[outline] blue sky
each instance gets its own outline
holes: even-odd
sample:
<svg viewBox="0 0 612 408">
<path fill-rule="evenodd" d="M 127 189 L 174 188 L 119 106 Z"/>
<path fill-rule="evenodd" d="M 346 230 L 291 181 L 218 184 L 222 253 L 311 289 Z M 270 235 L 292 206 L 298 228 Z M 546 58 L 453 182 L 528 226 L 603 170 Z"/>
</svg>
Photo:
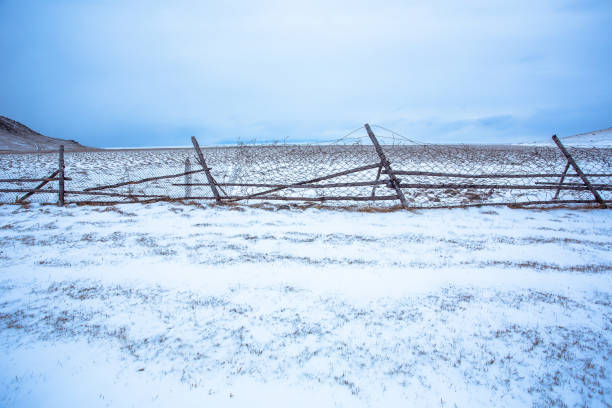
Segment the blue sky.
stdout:
<svg viewBox="0 0 612 408">
<path fill-rule="evenodd" d="M 546 0 L 312 1 L 235 1 L 229 2 L 136 0 L 0 0 L 0 82 L 0 114 L 17 120 L 49 136 L 67 138 L 97 147 L 186 145 L 193 134 L 204 144 L 232 143 L 239 140 L 308 140 L 336 138 L 366 122 L 379 124 L 413 138 L 430 142 L 506 142 L 544 140 L 554 133 L 568 135 L 612 126 L 612 0 Z"/>
</svg>

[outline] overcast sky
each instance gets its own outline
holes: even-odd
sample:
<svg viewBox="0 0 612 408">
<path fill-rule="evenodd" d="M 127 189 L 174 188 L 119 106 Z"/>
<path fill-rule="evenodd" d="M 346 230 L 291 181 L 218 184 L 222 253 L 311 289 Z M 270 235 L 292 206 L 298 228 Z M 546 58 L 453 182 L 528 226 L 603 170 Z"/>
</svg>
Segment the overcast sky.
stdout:
<svg viewBox="0 0 612 408">
<path fill-rule="evenodd" d="M 217 1 L 0 0 L 0 114 L 17 120 L 49 136 L 74 139 L 84 144 L 100 147 L 186 145 L 193 134 L 204 144 L 229 143 L 240 140 L 303 140 L 338 137 L 366 122 L 379 124 L 413 138 L 430 142 L 485 142 L 546 140 L 553 132 L 563 136 L 612 126 L 612 0 L 550 0 L 306 1 Z"/>
</svg>

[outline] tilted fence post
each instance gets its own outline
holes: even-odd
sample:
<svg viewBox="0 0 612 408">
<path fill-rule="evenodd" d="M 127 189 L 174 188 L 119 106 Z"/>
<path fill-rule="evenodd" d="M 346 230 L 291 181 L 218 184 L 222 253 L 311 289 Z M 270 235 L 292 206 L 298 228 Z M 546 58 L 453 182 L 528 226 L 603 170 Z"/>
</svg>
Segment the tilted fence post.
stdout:
<svg viewBox="0 0 612 408">
<path fill-rule="evenodd" d="M 378 167 L 377 174 L 375 180 L 375 181 L 379 181 L 381 175 L 382 169 L 382 164 Z M 377 186 L 378 185 L 374 185 L 372 189 L 371 196 L 373 198 L 375 197 L 375 193 Z"/>
<path fill-rule="evenodd" d="M 200 148 L 195 136 L 192 136 L 191 139 L 194 147 L 198 156 L 199 161 L 202 166 L 204 170 L 214 196 L 217 203 L 219 203 L 221 200 L 220 196 L 217 190 L 215 181 L 210 172 Z"/>
<path fill-rule="evenodd" d="M 59 173 L 59 170 L 60 169 L 56 170 L 49 176 L 45 179 L 38 185 L 32 190 L 30 191 L 20 198 L 17 199 L 16 202 L 21 202 L 23 201 L 34 194 L 44 186 L 55 178 Z"/>
<path fill-rule="evenodd" d="M 570 162 L 568 161 L 561 176 L 558 187 L 553 198 L 553 200 L 557 200 L 559 196 L 565 178 L 570 166 Z"/>
<path fill-rule="evenodd" d="M 386 172 L 389 177 L 391 186 L 395 189 L 401 203 L 404 208 L 408 208 L 408 203 L 399 185 L 399 181 L 396 177 L 390 165 L 390 163 L 387 159 L 375 135 L 372 131 L 369 125 L 367 122 L 364 126 L 374 146 L 376 151 L 380 158 L 382 166 L 385 168 Z"/>
<path fill-rule="evenodd" d="M 59 150 L 59 177 L 58 200 L 58 206 L 64 206 L 65 184 L 65 176 L 64 153 L 64 145 L 60 145 Z"/>
<path fill-rule="evenodd" d="M 189 157 L 187 157 L 185 161 L 185 174 L 184 178 L 185 188 L 185 196 L 186 198 L 190 198 L 191 194 L 191 166 Z"/>
<path fill-rule="evenodd" d="M 556 135 L 552 135 L 553 140 L 565 156 L 578 175 L 582 180 L 586 186 L 594 196 L 596 201 L 600 204 L 602 208 L 607 208 L 606 204 L 597 191 L 591 184 L 585 175 L 579 167 L 573 158 L 560 141 Z"/>
</svg>

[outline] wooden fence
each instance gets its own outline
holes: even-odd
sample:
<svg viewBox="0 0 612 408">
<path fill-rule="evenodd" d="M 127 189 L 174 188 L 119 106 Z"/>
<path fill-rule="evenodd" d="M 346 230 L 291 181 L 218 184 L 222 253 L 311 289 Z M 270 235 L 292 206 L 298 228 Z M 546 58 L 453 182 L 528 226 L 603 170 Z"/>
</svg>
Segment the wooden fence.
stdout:
<svg viewBox="0 0 612 408">
<path fill-rule="evenodd" d="M 57 169 L 44 178 L 10 178 L 0 179 L 1 184 L 30 183 L 39 183 L 30 188 L 1 188 L 1 193 L 20 193 L 15 202 L 23 203 L 36 194 L 57 194 L 57 203 L 61 206 L 70 201 L 70 197 L 109 197 L 135 202 L 147 202 L 159 200 L 213 200 L 218 203 L 234 203 L 249 200 L 268 201 L 319 202 L 345 201 L 350 202 L 396 202 L 401 208 L 420 208 L 433 206 L 411 202 L 404 192 L 412 190 L 427 191 L 436 195 L 436 191 L 457 189 L 468 190 L 549 190 L 555 192 L 554 197 L 548 200 L 464 203 L 457 205 L 437 205 L 437 207 L 446 207 L 479 205 L 512 205 L 535 204 L 540 205 L 578 203 L 594 203 L 605 209 L 611 201 L 602 199 L 601 192 L 612 191 L 612 183 L 591 183 L 590 178 L 608 178 L 612 176 L 609 172 L 585 174 L 575 159 L 555 135 L 552 139 L 567 161 L 563 171 L 559 173 L 529 172 L 521 174 L 491 173 L 472 174 L 456 172 L 403 170 L 392 165 L 372 129 L 367 123 L 364 127 L 376 153 L 377 161 L 371 163 L 316 177 L 306 177 L 302 181 L 287 183 L 271 182 L 217 181 L 195 137 L 191 137 L 197 168 L 193 169 L 191 161 L 186 157 L 184 171 L 160 176 L 148 177 L 108 184 L 91 186 L 76 190 L 66 189 L 66 183 L 74 180 L 65 174 L 64 147 L 60 146 Z M 121 187 L 138 185 L 161 180 L 172 180 L 172 186 L 184 188 L 184 197 L 174 197 L 164 194 L 144 194 L 115 191 Z M 316 194 L 316 196 L 284 194 L 288 191 L 325 191 L 355 187 L 372 189 L 369 195 L 334 195 Z M 341 181 L 333 180 L 341 177 L 376 170 L 374 179 L 362 181 Z M 559 199 L 561 191 L 587 192 L 594 198 L 566 200 Z M 250 194 L 228 194 L 225 189 L 235 187 L 258 189 Z M 402 182 L 399 176 L 427 177 L 430 182 Z M 210 188 L 210 195 L 193 194 L 193 188 Z M 193 181 L 191 176 L 204 173 L 207 182 Z M 515 180 L 520 179 L 526 181 L 521 184 L 503 183 L 510 179 Z M 387 193 L 376 195 L 377 188 L 384 188 Z M 43 188 L 50 183 L 57 183 L 57 188 Z M 492 180 L 495 182 L 475 182 L 474 180 Z M 452 181 L 470 179 L 467 182 Z"/>
</svg>

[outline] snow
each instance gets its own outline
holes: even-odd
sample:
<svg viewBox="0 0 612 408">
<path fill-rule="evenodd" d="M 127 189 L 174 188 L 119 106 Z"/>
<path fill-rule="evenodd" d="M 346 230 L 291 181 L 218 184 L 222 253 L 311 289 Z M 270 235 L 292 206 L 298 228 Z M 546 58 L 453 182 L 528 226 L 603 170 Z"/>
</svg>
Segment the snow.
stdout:
<svg viewBox="0 0 612 408">
<path fill-rule="evenodd" d="M 596 148 L 612 148 L 612 127 L 610 128 L 578 134 L 575 135 L 560 137 L 561 142 L 567 147 Z M 549 140 L 535 142 L 521 143 L 518 145 L 529 146 L 553 146 L 554 144 L 552 140 L 548 139 Z"/>
<path fill-rule="evenodd" d="M 612 388 L 609 360 L 612 356 L 612 235 L 609 210 L 521 210 L 505 208 L 379 212 L 297 209 L 275 211 L 245 207 L 211 207 L 166 203 L 102 207 L 0 206 L 0 352 L 0 406 L 358 406 L 607 406 Z"/>
<path fill-rule="evenodd" d="M 562 138 L 563 142 L 570 146 L 593 147 L 612 147 L 612 127 L 610 128 L 604 129 L 596 131 L 584 133 L 572 136 Z"/>
</svg>

